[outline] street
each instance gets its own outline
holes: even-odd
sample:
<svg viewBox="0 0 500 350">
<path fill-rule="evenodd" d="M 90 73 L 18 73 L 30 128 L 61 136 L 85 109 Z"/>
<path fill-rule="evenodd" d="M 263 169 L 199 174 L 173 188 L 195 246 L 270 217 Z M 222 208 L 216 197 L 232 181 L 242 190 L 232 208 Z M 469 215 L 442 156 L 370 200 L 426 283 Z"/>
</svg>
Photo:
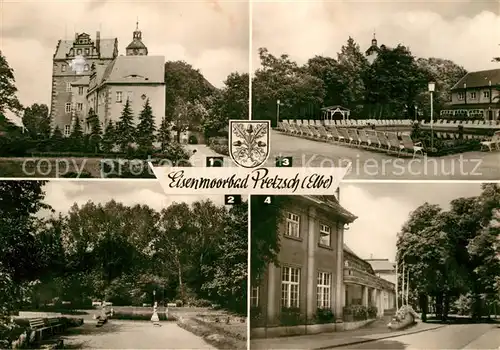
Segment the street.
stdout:
<svg viewBox="0 0 500 350">
<path fill-rule="evenodd" d="M 340 347 L 343 349 L 500 349 L 500 325 L 496 324 L 463 324 L 459 325 L 451 325 L 441 328 L 420 333 L 403 335 L 396 337 L 347 346 Z"/>
<path fill-rule="evenodd" d="M 70 330 L 70 334 L 63 337 L 65 348 L 80 349 L 182 349 L 215 349 L 199 337 L 177 326 L 176 322 L 161 322 L 159 327 L 147 321 L 125 321 L 111 320 L 101 328 L 95 328 L 95 321 L 86 321 L 82 327 L 75 328 Z"/>
<path fill-rule="evenodd" d="M 412 159 L 411 157 L 399 158 L 393 155 L 340 145 L 290 136 L 272 130 L 271 135 L 271 153 L 266 164 L 268 166 L 275 166 L 275 158 L 279 156 L 293 156 L 293 166 L 323 167 L 340 166 L 345 166 L 350 162 L 352 166 L 351 171 L 347 174 L 346 179 L 391 179 L 400 180 L 404 179 L 417 180 L 491 180 L 500 178 L 500 151 L 486 152 L 470 152 L 434 158 L 418 158 Z"/>
</svg>

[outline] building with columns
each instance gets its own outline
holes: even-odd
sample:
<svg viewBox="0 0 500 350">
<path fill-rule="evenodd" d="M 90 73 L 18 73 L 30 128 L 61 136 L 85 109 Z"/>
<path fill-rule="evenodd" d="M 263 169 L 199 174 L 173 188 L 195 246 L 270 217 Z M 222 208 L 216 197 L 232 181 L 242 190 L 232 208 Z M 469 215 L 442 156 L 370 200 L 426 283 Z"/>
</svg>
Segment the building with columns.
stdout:
<svg viewBox="0 0 500 350">
<path fill-rule="evenodd" d="M 351 303 L 359 303 L 369 305 L 371 300 L 381 307 L 379 313 L 383 314 L 385 293 L 395 292 L 393 286 L 374 275 L 373 271 L 364 271 L 363 268 L 370 270 L 370 265 L 359 258 L 348 248 L 344 245 L 344 234 L 349 224 L 354 222 L 357 217 L 342 207 L 335 196 L 289 196 L 286 206 L 283 210 L 284 218 L 279 227 L 280 251 L 278 256 L 279 266 L 270 265 L 261 279 L 261 285 L 251 287 L 251 306 L 258 309 L 268 327 L 279 326 L 281 313 L 287 309 L 299 310 L 304 322 L 315 317 L 319 309 L 330 309 L 337 322 L 343 322 L 343 308 Z"/>
</svg>

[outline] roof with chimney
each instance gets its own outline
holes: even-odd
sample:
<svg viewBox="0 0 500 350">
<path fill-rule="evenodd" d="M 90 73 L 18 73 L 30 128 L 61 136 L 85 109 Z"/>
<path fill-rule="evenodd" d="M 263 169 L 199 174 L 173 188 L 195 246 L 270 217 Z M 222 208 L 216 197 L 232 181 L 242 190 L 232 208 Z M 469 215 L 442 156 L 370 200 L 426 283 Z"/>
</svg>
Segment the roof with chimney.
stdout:
<svg viewBox="0 0 500 350">
<path fill-rule="evenodd" d="M 489 87 L 491 81 L 491 86 L 496 86 L 500 85 L 500 69 L 492 69 L 486 70 L 473 72 L 469 72 L 456 83 L 452 88 L 452 90 L 460 89 L 464 89 L 464 83 L 466 88 L 476 88 Z"/>
</svg>

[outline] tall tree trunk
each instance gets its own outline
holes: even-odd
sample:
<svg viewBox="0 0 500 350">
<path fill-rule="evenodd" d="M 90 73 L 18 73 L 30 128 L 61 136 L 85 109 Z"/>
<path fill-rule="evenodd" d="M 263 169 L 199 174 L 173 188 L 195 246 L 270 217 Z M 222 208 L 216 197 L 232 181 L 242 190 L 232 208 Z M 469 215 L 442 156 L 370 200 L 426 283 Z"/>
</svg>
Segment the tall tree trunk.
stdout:
<svg viewBox="0 0 500 350">
<path fill-rule="evenodd" d="M 444 296 L 443 305 L 444 303 L 443 312 L 443 320 L 447 320 L 448 318 L 449 311 L 450 307 L 450 298 L 449 293 L 446 293 Z"/>
<path fill-rule="evenodd" d="M 180 298 L 184 303 L 185 299 L 185 293 L 183 281 L 183 276 L 182 267 L 179 255 L 179 252 L 176 248 L 176 263 L 178 271 L 178 278 L 179 286 Z"/>
<path fill-rule="evenodd" d="M 441 293 L 436 295 L 435 300 L 436 318 L 441 319 L 442 321 L 443 315 L 443 294 Z"/>
<path fill-rule="evenodd" d="M 421 293 L 419 295 L 419 306 L 421 310 L 421 316 L 422 322 L 426 322 L 427 321 L 428 305 L 428 298 L 427 294 Z"/>
</svg>

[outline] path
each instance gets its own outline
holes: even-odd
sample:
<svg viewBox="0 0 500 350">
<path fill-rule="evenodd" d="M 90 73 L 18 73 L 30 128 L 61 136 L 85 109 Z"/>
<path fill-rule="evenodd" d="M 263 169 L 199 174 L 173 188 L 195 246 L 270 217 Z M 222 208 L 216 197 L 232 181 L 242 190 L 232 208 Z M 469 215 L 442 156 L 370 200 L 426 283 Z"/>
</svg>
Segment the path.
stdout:
<svg viewBox="0 0 500 350">
<path fill-rule="evenodd" d="M 461 325 L 450 325 L 437 329 L 428 331 L 423 334 L 411 334 L 354 345 L 341 347 L 344 349 L 500 349 L 500 329 L 499 325 L 485 324 L 463 324 Z"/>
<path fill-rule="evenodd" d="M 202 339 L 187 331 L 177 326 L 176 322 L 162 322 L 161 326 L 155 326 L 150 322 L 111 320 L 101 328 L 95 328 L 95 321 L 85 321 L 84 326 L 72 329 L 69 335 L 63 337 L 65 348 L 80 349 L 216 349 Z"/>
<path fill-rule="evenodd" d="M 266 166 L 274 166 L 276 156 L 293 156 L 293 166 L 325 167 L 345 165 L 352 161 L 352 169 L 345 179 L 358 179 L 429 180 L 500 180 L 500 151 L 488 152 L 467 152 L 467 153 L 434 158 L 399 158 L 382 153 L 364 150 L 359 148 L 343 146 L 286 135 L 272 130 L 271 139 L 271 154 L 267 162 Z"/>
<path fill-rule="evenodd" d="M 215 152 L 206 145 L 202 144 L 197 144 L 195 145 L 185 145 L 186 149 L 190 152 L 196 151 L 190 158 L 190 162 L 193 167 L 206 167 L 206 157 L 224 157 L 224 167 L 231 167 L 236 166 L 232 160 L 228 156 L 224 156 Z"/>
</svg>

